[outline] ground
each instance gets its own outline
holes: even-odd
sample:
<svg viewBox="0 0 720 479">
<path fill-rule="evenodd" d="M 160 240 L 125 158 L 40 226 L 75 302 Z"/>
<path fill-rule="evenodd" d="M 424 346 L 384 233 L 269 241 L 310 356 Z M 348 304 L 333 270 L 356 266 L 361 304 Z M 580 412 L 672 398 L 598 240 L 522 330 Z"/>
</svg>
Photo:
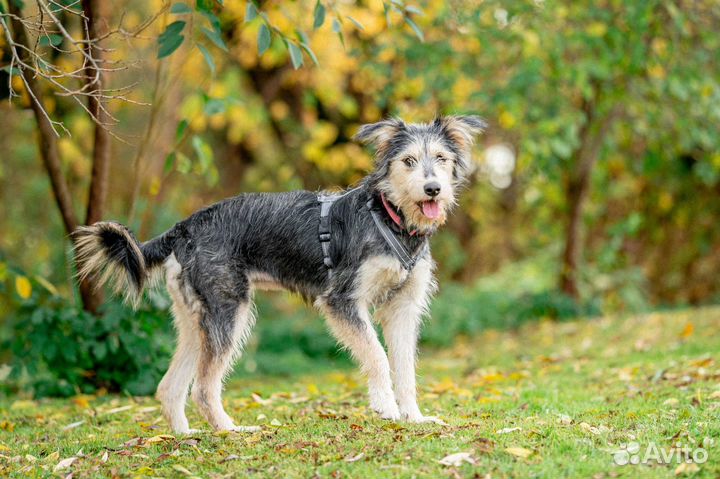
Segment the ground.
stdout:
<svg viewBox="0 0 720 479">
<path fill-rule="evenodd" d="M 368 409 L 362 378 L 352 369 L 306 377 L 234 379 L 228 385 L 224 403 L 240 425 L 263 425 L 260 433 L 215 434 L 207 431 L 184 437 L 172 436 L 159 416 L 158 404 L 154 399 L 111 396 L 34 401 L 10 398 L 1 403 L 0 475 L 14 477 L 137 477 L 360 477 L 550 477 L 718 477 L 720 473 L 720 357 L 720 308 L 705 309 L 559 323 L 540 321 L 509 332 L 488 331 L 443 351 L 422 351 L 420 358 L 420 404 L 427 414 L 443 417 L 449 426 L 396 424 L 376 418 Z M 698 463 L 678 463 L 680 443 Z M 191 409 L 191 425 L 206 428 Z"/>
</svg>

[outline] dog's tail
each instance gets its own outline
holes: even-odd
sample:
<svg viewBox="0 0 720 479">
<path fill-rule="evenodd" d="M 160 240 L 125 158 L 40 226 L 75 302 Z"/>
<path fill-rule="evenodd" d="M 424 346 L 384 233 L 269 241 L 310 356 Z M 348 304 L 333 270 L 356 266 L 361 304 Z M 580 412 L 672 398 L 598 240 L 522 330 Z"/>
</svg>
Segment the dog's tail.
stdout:
<svg viewBox="0 0 720 479">
<path fill-rule="evenodd" d="M 116 293 L 123 293 L 126 298 L 135 304 L 140 300 L 141 294 L 149 279 L 153 268 L 161 264 L 172 252 L 172 236 L 169 231 L 156 238 L 141 244 L 126 226 L 113 222 L 99 222 L 92 225 L 78 228 L 73 234 L 75 255 L 79 265 L 78 277 L 82 280 L 92 278 L 98 288 L 108 282 L 112 284 Z"/>
</svg>

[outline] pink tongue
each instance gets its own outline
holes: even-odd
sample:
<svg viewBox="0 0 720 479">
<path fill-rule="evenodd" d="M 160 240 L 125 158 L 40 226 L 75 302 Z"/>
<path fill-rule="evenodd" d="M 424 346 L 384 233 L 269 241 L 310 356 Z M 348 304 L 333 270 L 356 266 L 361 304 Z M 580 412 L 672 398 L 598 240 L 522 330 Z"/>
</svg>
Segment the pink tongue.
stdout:
<svg viewBox="0 0 720 479">
<path fill-rule="evenodd" d="M 423 201 L 422 204 L 422 210 L 424 215 L 429 218 L 434 219 L 438 218 L 440 214 L 440 210 L 439 205 L 437 201 Z"/>
</svg>

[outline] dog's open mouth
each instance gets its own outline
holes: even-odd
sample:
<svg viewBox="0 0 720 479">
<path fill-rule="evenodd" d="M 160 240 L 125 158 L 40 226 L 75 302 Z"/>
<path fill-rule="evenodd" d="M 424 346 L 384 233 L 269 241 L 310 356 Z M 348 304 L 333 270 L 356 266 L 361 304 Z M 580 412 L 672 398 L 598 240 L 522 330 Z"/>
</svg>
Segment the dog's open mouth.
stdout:
<svg viewBox="0 0 720 479">
<path fill-rule="evenodd" d="M 419 205 L 423 213 L 427 218 L 431 219 L 435 219 L 439 218 L 440 214 L 440 206 L 438 201 L 432 200 L 427 201 L 422 201 Z"/>
</svg>

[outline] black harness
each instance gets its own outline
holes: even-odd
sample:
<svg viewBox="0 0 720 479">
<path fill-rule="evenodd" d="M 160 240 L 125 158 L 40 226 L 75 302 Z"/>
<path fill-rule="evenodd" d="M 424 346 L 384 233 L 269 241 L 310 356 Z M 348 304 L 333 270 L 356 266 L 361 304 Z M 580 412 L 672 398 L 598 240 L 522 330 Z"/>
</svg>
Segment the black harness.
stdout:
<svg viewBox="0 0 720 479">
<path fill-rule="evenodd" d="M 395 256 L 407 271 L 412 270 L 418 260 L 426 250 L 428 246 L 428 242 L 426 238 L 422 244 L 413 255 L 399 239 L 396 234 L 386 223 L 382 217 L 380 212 L 376 205 L 372 197 L 367 201 L 366 206 L 372 217 L 375 225 L 383 238 L 390 248 Z M 324 264 L 328 269 L 329 276 L 332 277 L 332 271 L 335 266 L 330 254 L 330 243 L 332 238 L 331 221 L 330 214 L 333 204 L 340 198 L 349 192 L 337 195 L 319 194 L 318 199 L 320 206 L 319 238 L 323 254 L 323 260 Z"/>
</svg>

